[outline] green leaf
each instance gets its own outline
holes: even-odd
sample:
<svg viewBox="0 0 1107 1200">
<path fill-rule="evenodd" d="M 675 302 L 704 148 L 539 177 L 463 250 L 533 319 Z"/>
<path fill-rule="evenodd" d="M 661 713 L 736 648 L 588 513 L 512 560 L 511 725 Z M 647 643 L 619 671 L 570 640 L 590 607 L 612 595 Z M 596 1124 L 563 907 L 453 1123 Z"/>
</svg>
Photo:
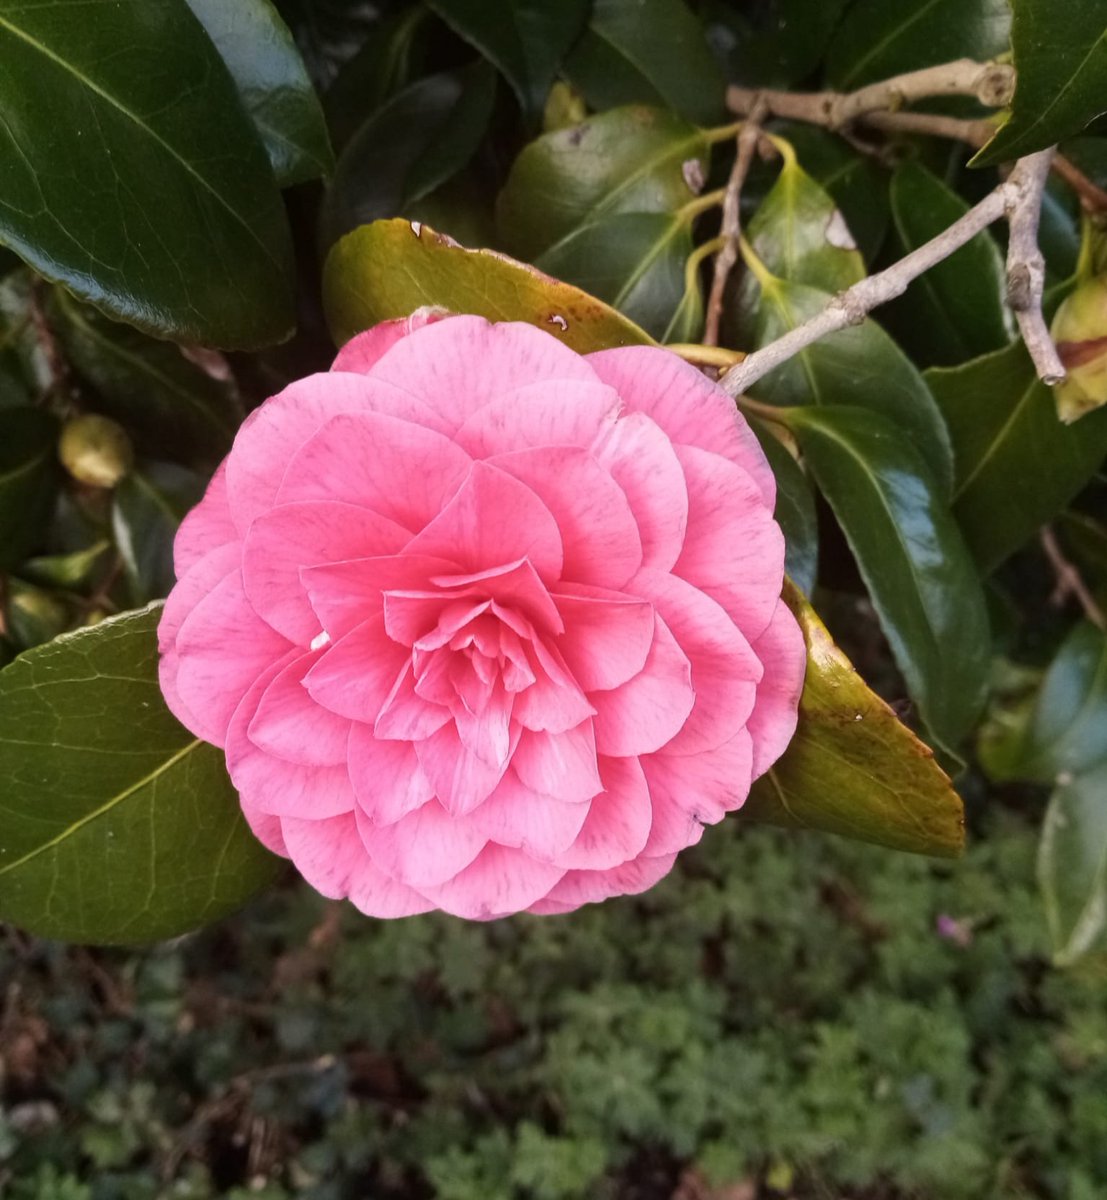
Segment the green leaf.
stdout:
<svg viewBox="0 0 1107 1200">
<path fill-rule="evenodd" d="M 55 381 L 56 365 L 51 362 L 37 328 L 35 311 L 36 291 L 41 289 L 41 282 L 19 263 L 19 268 L 0 280 L 0 408 L 27 404 L 44 398 Z"/>
<path fill-rule="evenodd" d="M 800 465 L 767 424 L 754 419 L 750 423 L 765 453 L 776 480 L 777 490 L 775 517 L 784 535 L 786 546 L 785 569 L 788 576 L 804 595 L 811 596 L 816 582 L 818 557 L 818 527 L 812 488 Z"/>
<path fill-rule="evenodd" d="M 157 682 L 156 628 L 161 609 L 152 606 L 61 637 L 20 657 L 0 673 L 0 776 L 6 781 L 0 830 L 0 917 L 39 936 L 91 943 L 133 943 L 175 936 L 225 915 L 272 881 L 280 862 L 261 848 L 245 824 L 219 749 L 193 739 L 166 710 Z"/>
<path fill-rule="evenodd" d="M 4 615 L 8 635 L 16 647 L 23 650 L 51 641 L 65 630 L 71 623 L 72 615 L 68 606 L 61 597 L 13 578 L 9 583 Z"/>
<path fill-rule="evenodd" d="M 60 473 L 56 450 L 59 433 L 58 421 L 42 410 L 26 407 L 0 409 L 0 571 L 12 569 L 41 543 L 52 513 L 57 493 Z"/>
<path fill-rule="evenodd" d="M 1060 783 L 1051 797 L 1044 821 L 1038 857 L 1038 876 L 1057 966 L 1069 966 L 1092 947 L 1107 926 L 1107 760 L 1096 768 Z"/>
<path fill-rule="evenodd" d="M 381 218 L 409 215 L 412 205 L 456 174 L 469 162 L 484 136 L 492 112 L 496 84 L 495 73 L 482 60 L 460 70 L 422 78 L 393 97 L 363 124 L 341 153 L 321 217 L 327 245 L 359 225 Z"/>
<path fill-rule="evenodd" d="M 111 519 L 113 536 L 124 567 L 133 603 L 142 604 L 167 595 L 175 579 L 173 564 L 173 540 L 183 516 L 202 498 L 206 480 L 196 473 L 169 463 L 149 462 L 142 464 L 120 483 L 113 493 Z"/>
<path fill-rule="evenodd" d="M 1039 381 L 1021 341 L 956 368 L 930 370 L 924 375 L 947 422 L 955 453 L 954 513 L 980 569 L 988 574 L 1033 535 L 1041 525 L 1060 512 L 1094 474 L 1107 452 L 1107 409 L 1089 414 L 1075 426 L 1065 426 L 1058 420 L 1051 391 Z"/>
<path fill-rule="evenodd" d="M 947 776 L 935 763 L 932 751 L 912 734 L 868 687 L 836 645 L 812 608 L 791 588 L 785 588 L 785 597 L 800 623 L 807 646 L 807 666 L 796 734 L 781 759 L 754 786 L 742 813 L 751 819 L 797 828 L 811 828 L 911 852 L 954 858 L 963 851 L 964 823 L 962 805 Z"/>
<path fill-rule="evenodd" d="M 853 326 L 818 341 L 766 376 L 753 390 L 758 398 L 779 406 L 828 406 L 849 405 L 865 408 L 894 423 L 925 460 L 943 493 L 948 493 L 952 478 L 952 462 L 949 441 L 942 417 L 920 373 L 876 321 L 867 318 L 861 325 Z M 761 301 L 754 310 L 752 337 L 756 348 L 767 344 L 823 310 L 832 299 L 831 294 L 764 274 L 761 279 Z"/>
<path fill-rule="evenodd" d="M 41 274 L 65 286 L 112 315 L 157 335 L 250 349 L 282 340 L 294 323 L 291 246 L 282 203 L 265 153 L 242 109 L 231 78 L 203 29 L 182 0 L 85 0 L 81 4 L 49 3 L 6 5 L 0 18 L 0 106 L 6 117 L 0 129 L 0 238 Z"/>
<path fill-rule="evenodd" d="M 869 410 L 849 407 L 783 409 L 781 415 L 797 438 L 807 466 L 842 527 L 895 658 L 928 729 L 943 747 L 952 750 L 973 724 L 984 701 L 990 653 L 990 638 L 982 588 L 963 540 L 925 461 L 901 426 Z"/>
<path fill-rule="evenodd" d="M 565 62 L 564 71 L 594 109 L 604 109 L 637 102 L 672 109 L 689 120 L 707 126 L 718 122 L 723 114 L 724 82 L 719 68 L 706 43 L 703 27 L 682 0 L 594 0 L 590 22 Z"/>
<path fill-rule="evenodd" d="M 827 57 L 828 82 L 837 89 L 849 90 L 905 72 L 965 57 L 986 62 L 1007 50 L 1010 15 L 1007 0 L 921 0 L 917 3 L 890 3 L 886 0 L 858 0 L 847 12 L 832 41 Z"/>
<path fill-rule="evenodd" d="M 848 0 L 767 0 L 754 6 L 741 6 L 751 11 L 740 15 L 726 0 L 716 0 L 701 7 L 718 51 L 726 60 L 728 77 L 747 87 L 790 88 L 802 85 L 819 67 L 831 35 Z"/>
<path fill-rule="evenodd" d="M 454 312 L 473 313 L 494 321 L 523 320 L 541 327 L 582 353 L 606 347 L 652 342 L 647 333 L 613 309 L 588 294 L 492 251 L 466 249 L 431 229 L 399 219 L 362 226 L 338 242 L 328 256 L 324 269 L 323 292 L 328 324 L 338 345 L 379 321 L 407 316 L 421 306 L 440 306 Z"/>
<path fill-rule="evenodd" d="M 694 198 L 710 167 L 710 147 L 704 133 L 672 112 L 641 106 L 627 106 L 596 115 L 579 124 L 541 137 L 526 146 L 516 159 L 497 203 L 497 225 L 507 251 L 530 262 L 585 226 L 620 213 L 674 213 Z"/>
<path fill-rule="evenodd" d="M 502 0 L 494 5 L 482 0 L 428 0 L 429 6 L 461 36 L 473 45 L 500 70 L 511 85 L 524 109 L 533 114 L 540 113 L 562 58 L 583 28 L 589 9 L 589 0 Z"/>
<path fill-rule="evenodd" d="M 920 365 L 951 365 L 1008 345 L 1015 333 L 1009 310 L 1005 304 L 1005 272 L 999 249 L 989 232 L 985 230 L 911 284 L 905 294 L 888 313 L 888 322 L 902 344 Z M 911 252 L 946 229 L 967 212 L 970 206 L 918 161 L 901 163 L 893 175 L 890 190 L 892 213 L 903 251 Z"/>
<path fill-rule="evenodd" d="M 63 553 L 47 555 L 29 559 L 19 565 L 20 576 L 32 582 L 48 587 L 62 588 L 70 591 L 81 592 L 89 590 L 94 580 L 106 563 L 112 544 L 104 539 L 82 549 Z"/>
<path fill-rule="evenodd" d="M 279 186 L 285 187 L 329 174 L 334 164 L 321 105 L 293 39 L 270 0 L 187 0 L 189 7 L 203 25 L 235 81 L 244 106 L 264 144 Z"/>
<path fill-rule="evenodd" d="M 994 164 L 1027 155 L 1075 134 L 1105 109 L 1104 82 L 1107 77 L 1107 17 L 1102 0 L 1068 0 L 1061 12 L 1052 0 L 1011 0 L 1014 13 L 1011 38 L 1017 82 L 1008 118 L 988 144 L 973 158 L 973 165 Z"/>
<path fill-rule="evenodd" d="M 864 263 L 844 217 L 829 194 L 800 166 L 792 147 L 782 144 L 784 161 L 776 181 L 749 222 L 746 235 L 755 253 L 769 272 L 782 279 L 833 294 L 850 286 L 865 277 Z M 756 281 L 750 272 L 749 282 L 756 289 Z"/>
<path fill-rule="evenodd" d="M 128 326 L 110 320 L 91 308 L 80 304 L 61 289 L 55 289 L 49 309 L 52 326 L 73 368 L 96 389 L 89 406 L 122 423 L 144 453 L 214 465 L 227 451 L 244 414 L 232 378 L 219 378 L 185 356 L 178 346 L 148 337 Z"/>
</svg>

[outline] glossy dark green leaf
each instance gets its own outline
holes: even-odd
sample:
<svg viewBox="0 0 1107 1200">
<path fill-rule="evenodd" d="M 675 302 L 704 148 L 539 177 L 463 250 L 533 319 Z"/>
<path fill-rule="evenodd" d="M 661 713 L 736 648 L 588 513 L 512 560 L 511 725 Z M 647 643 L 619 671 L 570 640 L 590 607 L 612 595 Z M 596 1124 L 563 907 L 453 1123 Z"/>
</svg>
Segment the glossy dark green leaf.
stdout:
<svg viewBox="0 0 1107 1200">
<path fill-rule="evenodd" d="M 293 33 L 311 75 L 321 90 L 330 85 L 341 68 L 351 60 L 382 23 L 382 7 L 379 0 L 276 0 L 281 16 Z"/>
<path fill-rule="evenodd" d="M 565 72 L 593 108 L 602 109 L 637 103 L 672 109 L 689 120 L 705 126 L 719 123 L 723 116 L 724 83 L 720 70 L 706 42 L 703 26 L 682 0 L 593 0 L 591 20 L 565 62 Z"/>
<path fill-rule="evenodd" d="M 193 739 L 166 710 L 157 681 L 156 625 L 161 611 L 154 607 L 66 635 L 19 658 L 0 673 L 0 776 L 5 780 L 3 821 L 0 825 L 0 917 L 40 936 L 90 943 L 144 942 L 178 935 L 227 914 L 273 880 L 279 862 L 261 848 L 245 824 L 219 749 Z"/>
<path fill-rule="evenodd" d="M 952 477 L 952 463 L 948 437 L 941 415 L 919 372 L 878 324 L 871 319 L 820 340 L 766 376 L 754 387 L 755 396 L 778 406 L 858 406 L 893 422 L 924 458 L 942 491 L 948 493 Z M 770 276 L 761 280 L 761 295 L 753 316 L 752 338 L 755 348 L 767 344 L 822 310 L 833 299 L 828 293 Z"/>
<path fill-rule="evenodd" d="M 1107 928 L 1107 761 L 1101 761 L 1097 767 L 1077 777 L 1065 777 L 1052 794 L 1043 826 L 1038 859 L 1038 875 L 1057 966 L 1068 966 L 1093 947 Z"/>
<path fill-rule="evenodd" d="M 44 411 L 27 407 L 0 408 L 0 570 L 9 570 L 40 545 L 53 510 L 59 482 L 60 470 L 57 459 L 58 421 Z"/>
<path fill-rule="evenodd" d="M 265 151 L 242 108 L 229 72 L 184 0 L 83 0 L 77 3 L 39 2 L 3 6 L 0 22 L 0 238 L 38 271 L 115 316 L 157 335 L 239 348 L 251 348 L 282 340 L 293 328 L 291 245 L 283 208 Z"/>
<path fill-rule="evenodd" d="M 141 464 L 115 489 L 112 499 L 111 523 L 113 536 L 122 561 L 133 603 L 139 605 L 167 595 L 175 579 L 172 553 L 173 539 L 182 518 L 202 497 L 206 482 L 203 476 L 170 463 L 147 462 Z"/>
<path fill-rule="evenodd" d="M 955 454 L 954 513 L 981 571 L 990 572 L 1064 508 L 1096 471 L 1107 452 L 1107 409 L 1090 414 L 1073 427 L 1059 422 L 1050 390 L 1039 382 L 1021 341 L 956 368 L 929 370 L 925 376 L 946 420 Z"/>
<path fill-rule="evenodd" d="M 807 466 L 842 527 L 901 672 L 929 730 L 943 747 L 953 750 L 971 727 L 984 701 L 991 641 L 983 593 L 968 550 L 924 459 L 901 426 L 869 410 L 847 407 L 787 409 L 787 423 L 799 442 Z"/>
<path fill-rule="evenodd" d="M 55 380 L 56 364 L 52 363 L 37 327 L 35 314 L 36 292 L 41 296 L 44 287 L 21 263 L 19 269 L 9 273 L 0 282 L 0 408 L 28 404 L 45 397 Z"/>
<path fill-rule="evenodd" d="M 886 314 L 886 320 L 900 342 L 921 366 L 952 365 L 1008 345 L 1014 334 L 1013 320 L 1005 303 L 1005 270 L 998 247 L 986 229 L 949 257 L 920 276 Z M 969 205 L 917 160 L 902 163 L 893 174 L 890 190 L 892 211 L 902 253 L 909 252 L 941 233 L 968 211 Z"/>
<path fill-rule="evenodd" d="M 897 74 L 966 57 L 986 62 L 1007 50 L 1011 16 L 1007 0 L 922 0 L 918 3 L 890 3 L 886 0 L 859 0 L 849 8 L 830 45 L 827 58 L 828 81 L 835 87 L 848 91 Z"/>
<path fill-rule="evenodd" d="M 1046 285 L 1048 289 L 1070 279 L 1076 271 L 1081 242 L 1081 226 L 1080 205 L 1070 188 L 1052 175 L 1044 191 L 1040 219 L 1038 240 L 1046 265 Z"/>
<path fill-rule="evenodd" d="M 90 589 L 96 579 L 103 574 L 103 568 L 110 559 L 111 543 L 105 539 L 78 550 L 41 556 L 27 560 L 20 564 L 19 571 L 21 577 L 46 587 L 60 588 L 76 592 L 84 592 Z"/>
<path fill-rule="evenodd" d="M 726 64 L 728 77 L 747 87 L 792 88 L 802 85 L 820 64 L 831 35 L 839 20 L 848 0 L 767 0 L 756 5 L 735 5 L 724 0 L 713 0 L 700 6 L 711 43 Z"/>
<path fill-rule="evenodd" d="M 484 136 L 494 103 L 496 78 L 488 64 L 479 62 L 460 70 L 422 78 L 397 94 L 367 120 L 342 151 L 325 203 L 323 217 L 324 236 L 328 245 L 359 225 L 381 218 L 409 215 L 410 207 L 457 173 L 469 162 Z"/>
<path fill-rule="evenodd" d="M 51 641 L 70 626 L 73 615 L 69 606 L 60 595 L 12 577 L 8 583 L 4 614 L 6 632 L 17 650 L 23 651 Z"/>
<path fill-rule="evenodd" d="M 533 114 L 540 112 L 561 60 L 582 30 L 589 12 L 589 0 L 503 0 L 492 5 L 485 0 L 428 0 L 429 6 L 459 34 L 477 48 L 501 71 L 516 93 L 523 107 Z"/>
<path fill-rule="evenodd" d="M 613 346 L 651 342 L 648 334 L 612 308 L 580 290 L 497 253 L 485 250 L 467 250 L 429 228 L 400 219 L 365 225 L 343 238 L 329 253 L 324 269 L 323 296 L 328 323 L 337 345 L 381 320 L 407 316 L 418 308 L 429 305 L 483 316 L 490 320 L 522 320 L 538 325 L 581 353 Z"/>
<path fill-rule="evenodd" d="M 213 464 L 225 454 L 244 415 L 232 378 L 219 378 L 185 356 L 178 346 L 151 338 L 129 327 L 109 319 L 57 289 L 49 309 L 53 328 L 73 369 L 96 389 L 89 406 L 121 422 L 143 453 Z"/>
<path fill-rule="evenodd" d="M 186 0 L 190 8 L 203 25 L 235 81 L 243 103 L 263 141 L 277 181 L 283 187 L 328 174 L 334 165 L 321 105 L 292 37 L 270 0 Z"/>
<path fill-rule="evenodd" d="M 1011 36 L 1017 83 L 1008 118 L 993 139 L 972 161 L 976 166 L 1007 161 L 1043 149 L 1079 132 L 1088 122 L 1107 109 L 1107 13 L 1101 0 L 1067 0 L 1062 10 L 1052 0 L 1011 0 L 1014 15 Z"/>
<path fill-rule="evenodd" d="M 790 451 L 783 445 L 768 425 L 753 419 L 751 424 L 773 471 L 777 486 L 775 517 L 785 537 L 786 547 L 785 569 L 788 576 L 804 595 L 811 596 L 816 581 L 818 558 L 818 530 L 813 491 L 805 474 Z"/>
<path fill-rule="evenodd" d="M 587 224 L 621 213 L 673 213 L 694 199 L 709 171 L 710 145 L 701 131 L 670 111 L 634 105 L 599 114 L 579 124 L 538 138 L 520 152 L 497 202 L 497 225 L 506 250 L 530 262 Z"/>
<path fill-rule="evenodd" d="M 785 588 L 785 596 L 800 622 L 807 646 L 807 666 L 796 734 L 782 758 L 754 785 L 742 814 L 751 819 L 797 828 L 811 828 L 903 850 L 942 857 L 957 857 L 963 850 L 964 818 L 961 802 L 930 750 L 899 722 L 892 710 L 867 687 L 843 653 L 837 647 L 812 608 L 793 589 Z"/>
</svg>

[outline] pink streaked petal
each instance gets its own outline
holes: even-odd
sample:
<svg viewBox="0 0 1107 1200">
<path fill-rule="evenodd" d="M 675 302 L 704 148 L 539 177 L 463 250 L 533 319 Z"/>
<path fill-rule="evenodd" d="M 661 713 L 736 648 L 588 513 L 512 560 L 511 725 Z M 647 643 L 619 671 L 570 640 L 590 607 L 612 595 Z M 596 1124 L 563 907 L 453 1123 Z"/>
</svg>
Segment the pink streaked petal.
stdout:
<svg viewBox="0 0 1107 1200">
<path fill-rule="evenodd" d="M 424 423 L 452 436 L 475 412 L 502 394 L 541 379 L 578 380 L 593 386 L 597 379 L 585 360 L 552 336 L 527 323 L 490 323 L 478 316 L 454 316 L 417 331 L 397 343 L 372 367 L 372 378 L 400 388 L 425 406 Z"/>
<path fill-rule="evenodd" d="M 643 757 L 640 761 L 655 801 L 661 799 L 684 810 L 699 824 L 715 824 L 727 814 L 740 808 L 748 796 L 753 762 L 753 747 L 749 731 L 743 729 L 719 747 L 695 755 L 682 755 L 663 753 Z"/>
<path fill-rule="evenodd" d="M 243 574 L 246 592 L 256 611 L 282 634 L 306 647 L 320 631 L 320 623 L 301 580 L 301 568 L 371 555 L 394 555 L 411 537 L 402 526 L 360 506 L 332 501 L 307 501 L 280 505 L 255 519 L 247 534 L 243 551 Z"/>
<path fill-rule="evenodd" d="M 766 628 L 779 598 L 784 568 L 784 538 L 769 509 L 764 504 L 758 486 L 743 469 L 717 454 L 691 447 L 676 448 L 687 482 L 690 509 L 687 533 L 683 549 L 673 572 L 719 602 L 751 643 Z"/>
<path fill-rule="evenodd" d="M 530 383 L 503 394 L 473 413 L 456 434 L 457 443 L 474 458 L 487 459 L 495 455 L 538 447 L 561 446 L 589 447 L 611 429 L 622 407 L 617 393 L 611 388 L 596 382 L 587 383 L 580 380 L 553 379 Z"/>
<path fill-rule="evenodd" d="M 410 652 L 391 641 L 385 632 L 383 618 L 378 613 L 326 648 L 305 678 L 305 685 L 314 700 L 335 714 L 357 721 L 373 722 L 391 692 L 400 673 L 410 662 Z"/>
<path fill-rule="evenodd" d="M 384 919 L 392 919 L 427 913 L 435 906 L 417 891 L 389 877 L 377 868 L 369 856 L 365 856 L 351 876 L 348 897 L 350 903 L 367 916 Z"/>
<path fill-rule="evenodd" d="M 511 753 L 511 719 L 515 698 L 497 682 L 491 689 L 487 701 L 477 710 L 459 706 L 455 710 L 455 723 L 458 735 L 463 745 L 489 766 L 498 770 L 506 765 Z"/>
<path fill-rule="evenodd" d="M 665 622 L 656 614 L 652 614 L 653 640 L 642 671 L 611 691 L 591 691 L 590 698 L 596 709 L 595 728 L 596 744 L 600 753 L 622 757 L 650 753 L 669 743 L 683 728 L 696 702 L 691 663 Z"/>
<path fill-rule="evenodd" d="M 506 771 L 510 755 L 500 764 L 489 764 L 474 753 L 463 743 L 455 726 L 450 722 L 414 745 L 421 768 L 430 782 L 441 805 L 450 815 L 463 816 L 472 812 L 494 791 Z"/>
<path fill-rule="evenodd" d="M 557 591 L 556 602 L 565 625 L 565 635 L 556 643 L 569 670 L 585 692 L 612 689 L 624 683 L 643 669 L 654 638 L 654 622 L 652 606 L 647 602 L 615 592 L 563 584 Z"/>
<path fill-rule="evenodd" d="M 618 588 L 634 575 L 643 562 L 639 531 L 624 491 L 587 451 L 573 447 L 540 447 L 500 455 L 488 461 L 528 486 L 552 514 L 560 531 L 563 549 L 563 563 L 560 574 L 563 580 Z"/>
<path fill-rule="evenodd" d="M 551 889 L 546 898 L 533 904 L 528 911 L 541 915 L 561 914 L 575 910 L 585 904 L 603 901 L 613 896 L 638 894 L 652 887 L 671 871 L 677 856 L 672 854 L 656 857 L 642 857 L 607 871 L 569 871 L 559 883 Z"/>
<path fill-rule="evenodd" d="M 767 628 L 754 644 L 753 649 L 765 667 L 765 675 L 758 688 L 754 709 L 747 722 L 747 728 L 753 740 L 753 778 L 758 778 L 779 758 L 791 740 L 797 726 L 799 698 L 802 690 L 807 658 L 803 635 L 795 618 L 784 602 L 780 601 Z"/>
<path fill-rule="evenodd" d="M 523 784 L 513 769 L 509 769 L 494 792 L 471 816 L 488 841 L 520 849 L 544 862 L 551 862 L 574 842 L 588 814 L 589 803 L 566 803 L 534 792 Z"/>
<path fill-rule="evenodd" d="M 240 542 L 220 545 L 197 560 L 173 587 L 165 603 L 158 627 L 159 650 L 164 654 L 172 649 L 182 624 L 197 604 L 225 579 L 240 568 L 242 552 Z"/>
<path fill-rule="evenodd" d="M 248 730 L 249 739 L 257 746 L 278 758 L 308 766 L 345 764 L 351 723 L 348 719 L 337 716 L 313 700 L 303 683 L 306 674 L 325 651 L 321 650 L 302 654 L 277 674 L 261 696 Z"/>
<path fill-rule="evenodd" d="M 422 650 L 434 650 L 448 645 L 453 637 L 489 608 L 490 600 L 464 597 L 456 599 L 440 590 L 425 591 L 390 591 L 383 594 L 383 608 L 386 632 L 393 641 L 406 646 L 417 646 Z"/>
<path fill-rule="evenodd" d="M 651 787 L 652 822 L 649 837 L 641 855 L 647 857 L 677 853 L 699 842 L 702 838 L 704 827 L 688 810 L 677 803 L 668 792 Z M 643 764 L 653 755 L 642 759 Z"/>
<path fill-rule="evenodd" d="M 291 643 L 268 626 L 255 612 L 245 597 L 240 570 L 227 576 L 193 608 L 180 627 L 176 639 L 178 662 L 175 681 L 176 693 L 192 718 L 190 729 L 200 737 L 222 747 L 228 726 L 240 701 L 259 675 L 288 652 Z"/>
<path fill-rule="evenodd" d="M 523 559 L 505 565 L 467 573 L 443 573 L 434 577 L 433 582 L 443 588 L 462 588 L 465 594 L 486 596 L 523 614 L 539 628 L 549 633 L 562 633 L 564 628 L 555 603 L 530 561 Z"/>
<path fill-rule="evenodd" d="M 607 870 L 632 860 L 642 852 L 650 833 L 652 821 L 652 806 L 645 776 L 636 758 L 611 758 L 600 754 L 599 764 L 604 790 L 590 801 L 588 815 L 576 840 L 556 861 L 566 869 Z"/>
<path fill-rule="evenodd" d="M 757 484 L 767 507 L 772 511 L 776 492 L 775 479 L 753 432 L 737 410 L 735 401 L 694 367 L 666 350 L 641 345 L 600 351 L 586 357 L 602 381 L 616 388 L 628 410 L 646 413 L 675 443 L 697 446 L 725 456 L 747 471 Z"/>
<path fill-rule="evenodd" d="M 379 359 L 400 340 L 426 325 L 442 319 L 447 315 L 444 310 L 426 306 L 417 310 L 408 317 L 384 321 L 356 335 L 343 345 L 331 367 L 332 371 L 368 374 Z"/>
<path fill-rule="evenodd" d="M 173 549 L 175 573 L 178 581 L 204 556 L 218 547 L 238 539 L 238 534 L 231 515 L 227 497 L 225 464 L 221 464 L 212 477 L 201 501 L 183 518 L 175 536 Z"/>
<path fill-rule="evenodd" d="M 285 858 L 289 857 L 284 840 L 280 818 L 264 812 L 242 802 L 241 807 L 243 815 L 253 834 L 264 847 L 273 853 Z"/>
<path fill-rule="evenodd" d="M 408 553 L 450 558 L 467 571 L 482 571 L 528 558 L 543 581 L 557 580 L 562 568 L 562 542 L 557 523 L 551 513 L 530 488 L 504 472 L 482 462 L 474 462 L 467 478 L 447 505 L 408 545 Z"/>
<path fill-rule="evenodd" d="M 359 505 L 390 519 L 414 534 L 436 516 L 465 479 L 471 464 L 469 456 L 445 436 L 421 425 L 372 411 L 341 413 L 331 418 L 303 442 L 284 475 L 279 494 L 281 504 L 299 500 L 333 500 Z"/>
<path fill-rule="evenodd" d="M 473 862 L 488 841 L 470 816 L 452 816 L 436 800 L 432 800 L 388 826 L 375 825 L 366 817 L 361 817 L 358 826 L 362 840 L 374 863 L 388 875 L 409 886 L 421 889 L 444 883 Z"/>
<path fill-rule="evenodd" d="M 372 723 L 374 734 L 378 739 L 406 742 L 419 741 L 430 736 L 451 720 L 450 710 L 429 701 L 415 691 L 413 667 L 408 660 L 398 675 L 393 686 Z"/>
<path fill-rule="evenodd" d="M 439 887 L 425 889 L 426 896 L 444 911 L 466 919 L 487 920 L 510 915 L 528 908 L 549 892 L 563 876 L 564 870 L 536 860 L 521 850 L 489 843 L 465 870 Z"/>
<path fill-rule="evenodd" d="M 555 648 L 547 646 L 539 639 L 531 644 L 534 683 L 519 693 L 515 702 L 514 715 L 521 725 L 533 732 L 543 731 L 556 735 L 576 727 L 594 715 L 596 710 L 590 702 Z"/>
<path fill-rule="evenodd" d="M 745 638 L 722 607 L 692 585 L 677 577 L 644 570 L 627 588 L 650 600 L 673 634 L 692 666 L 692 684 L 697 700 L 688 720 L 666 749 L 677 754 L 694 754 L 721 745 L 745 725 L 753 706 L 757 686 L 764 669 Z"/>
<path fill-rule="evenodd" d="M 369 726 L 355 722 L 350 735 L 348 767 L 358 806 L 375 825 L 391 824 L 431 800 L 435 794 L 419 764 L 417 756 L 411 744 L 377 739 Z"/>
<path fill-rule="evenodd" d="M 369 617 L 382 611 L 383 591 L 425 588 L 432 576 L 452 567 L 446 560 L 415 555 L 400 555 L 357 559 L 302 568 L 301 578 L 311 604 L 322 626 L 335 641 Z"/>
<path fill-rule="evenodd" d="M 512 760 L 512 765 L 523 784 L 531 790 L 566 803 L 580 803 L 590 799 L 602 790 L 597 759 L 595 739 L 590 719 L 575 728 L 559 734 L 526 731 L 522 732 Z"/>
<path fill-rule="evenodd" d="M 626 495 L 638 526 L 643 555 L 643 566 L 664 571 L 670 571 L 682 549 L 688 518 L 688 505 L 684 475 L 671 441 L 656 423 L 643 413 L 627 413 L 594 444 L 591 451 Z"/>
</svg>

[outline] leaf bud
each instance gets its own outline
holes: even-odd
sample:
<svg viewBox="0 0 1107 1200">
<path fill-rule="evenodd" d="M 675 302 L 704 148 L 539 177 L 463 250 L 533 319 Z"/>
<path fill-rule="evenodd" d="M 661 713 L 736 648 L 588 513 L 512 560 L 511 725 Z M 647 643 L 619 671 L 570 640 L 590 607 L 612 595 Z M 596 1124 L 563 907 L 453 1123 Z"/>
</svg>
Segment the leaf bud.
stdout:
<svg viewBox="0 0 1107 1200">
<path fill-rule="evenodd" d="M 113 489 L 132 469 L 134 458 L 133 447 L 127 434 L 119 424 L 109 418 L 96 414 L 85 414 L 68 421 L 62 431 L 59 444 L 59 456 L 63 465 L 72 477 L 82 483 L 99 488 Z"/>
</svg>

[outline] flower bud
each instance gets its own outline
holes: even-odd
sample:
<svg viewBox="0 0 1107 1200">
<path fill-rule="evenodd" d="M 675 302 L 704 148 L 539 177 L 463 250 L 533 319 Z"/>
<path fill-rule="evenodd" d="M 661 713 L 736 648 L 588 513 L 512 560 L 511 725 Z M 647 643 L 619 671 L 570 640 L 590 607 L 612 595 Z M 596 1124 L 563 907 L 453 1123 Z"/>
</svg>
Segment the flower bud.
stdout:
<svg viewBox="0 0 1107 1200">
<path fill-rule="evenodd" d="M 82 483 L 99 488 L 114 488 L 130 471 L 133 465 L 134 455 L 130 439 L 121 426 L 111 419 L 95 414 L 86 414 L 70 420 L 63 429 L 59 444 L 59 456 L 63 465 L 72 477 Z"/>
<path fill-rule="evenodd" d="M 1080 284 L 1061 305 L 1054 319 L 1051 332 L 1060 357 L 1068 373 L 1065 379 L 1054 388 L 1058 415 L 1067 424 L 1107 402 L 1107 276 L 1095 276 Z"/>
</svg>

